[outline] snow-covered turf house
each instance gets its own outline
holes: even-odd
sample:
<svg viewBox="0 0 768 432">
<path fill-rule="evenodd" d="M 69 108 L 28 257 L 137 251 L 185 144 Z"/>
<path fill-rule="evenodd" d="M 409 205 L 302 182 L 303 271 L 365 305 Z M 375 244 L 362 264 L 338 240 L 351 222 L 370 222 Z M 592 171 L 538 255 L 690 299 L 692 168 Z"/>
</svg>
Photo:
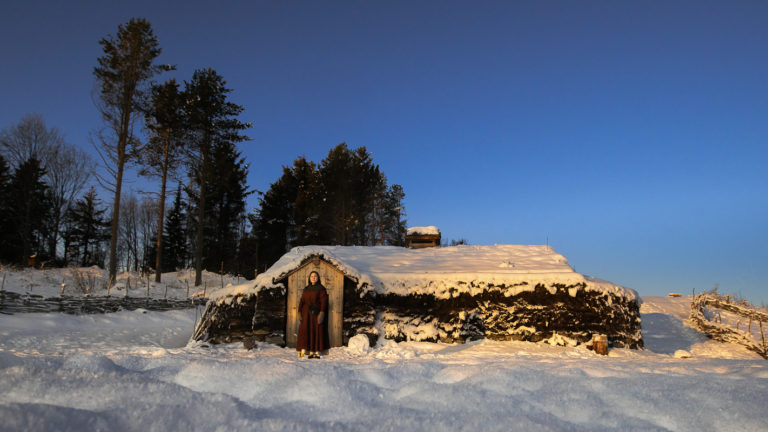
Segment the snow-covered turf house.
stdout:
<svg viewBox="0 0 768 432">
<path fill-rule="evenodd" d="M 612 347 L 642 348 L 639 297 L 634 290 L 576 273 L 565 258 L 547 245 L 461 245 L 416 249 L 388 246 L 296 246 L 251 283 L 225 288 L 212 294 L 192 339 L 212 343 L 231 342 L 248 338 L 295 347 L 298 302 L 310 271 L 318 271 L 329 295 L 328 323 L 331 346 L 343 346 L 358 333 L 367 335 L 371 344 L 382 338 L 403 341 L 461 342 L 477 339 L 540 341 L 573 345 L 590 341 L 595 334 L 606 335 Z"/>
</svg>

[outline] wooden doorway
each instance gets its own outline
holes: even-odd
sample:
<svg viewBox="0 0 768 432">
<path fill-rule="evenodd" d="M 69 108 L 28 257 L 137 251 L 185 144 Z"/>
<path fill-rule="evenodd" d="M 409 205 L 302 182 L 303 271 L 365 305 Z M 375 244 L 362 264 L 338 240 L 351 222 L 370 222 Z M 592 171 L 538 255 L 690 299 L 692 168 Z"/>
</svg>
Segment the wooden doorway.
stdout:
<svg viewBox="0 0 768 432">
<path fill-rule="evenodd" d="M 298 309 L 299 302 L 304 289 L 307 285 L 309 274 L 313 271 L 317 271 L 321 282 L 328 292 L 328 331 L 330 347 L 339 347 L 343 345 L 342 335 L 343 319 L 343 300 L 344 274 L 334 266 L 316 256 L 290 273 L 287 278 L 288 285 L 286 319 L 286 347 L 296 347 L 299 322 Z"/>
</svg>

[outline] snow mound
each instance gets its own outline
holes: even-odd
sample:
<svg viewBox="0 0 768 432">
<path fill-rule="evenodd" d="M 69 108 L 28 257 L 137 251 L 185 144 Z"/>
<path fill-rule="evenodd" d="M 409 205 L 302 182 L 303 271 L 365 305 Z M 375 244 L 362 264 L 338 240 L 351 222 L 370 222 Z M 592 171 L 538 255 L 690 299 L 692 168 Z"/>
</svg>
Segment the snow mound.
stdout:
<svg viewBox="0 0 768 432">
<path fill-rule="evenodd" d="M 369 353 L 370 349 L 370 342 L 367 336 L 363 334 L 359 334 L 349 339 L 347 350 L 352 353 L 363 354 Z"/>
<path fill-rule="evenodd" d="M 90 372 L 118 372 L 124 369 L 117 365 L 110 359 L 104 356 L 91 353 L 78 353 L 67 358 L 62 365 L 62 369 L 67 369 L 82 370 Z"/>
</svg>

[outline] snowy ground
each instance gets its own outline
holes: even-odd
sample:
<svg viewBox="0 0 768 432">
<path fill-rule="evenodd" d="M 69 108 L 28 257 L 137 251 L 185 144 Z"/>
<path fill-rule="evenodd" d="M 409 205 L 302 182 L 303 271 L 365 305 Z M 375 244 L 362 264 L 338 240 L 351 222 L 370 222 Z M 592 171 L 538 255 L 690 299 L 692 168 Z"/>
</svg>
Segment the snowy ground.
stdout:
<svg viewBox="0 0 768 432">
<path fill-rule="evenodd" d="M 613 349 L 606 358 L 580 347 L 570 348 L 528 343 L 482 341 L 459 345 L 390 342 L 369 350 L 359 347 L 335 348 L 321 360 L 296 359 L 295 351 L 265 344 L 246 352 L 240 344 L 207 347 L 197 343 L 186 345 L 200 310 L 154 312 L 141 310 L 77 316 L 56 313 L 0 315 L 0 431 L 132 430 L 151 431 L 188 430 L 355 430 L 464 430 L 471 431 L 508 430 L 768 431 L 768 361 L 738 346 L 713 342 L 681 323 L 687 315 L 689 298 L 645 298 L 642 308 L 646 350 Z M 691 352 L 691 358 L 682 359 L 672 356 L 678 349 Z"/>
<path fill-rule="evenodd" d="M 194 270 L 189 269 L 176 272 L 163 273 L 161 283 L 154 282 L 155 274 L 145 275 L 135 272 L 126 272 L 118 275 L 115 282 L 109 286 L 108 281 L 108 272 L 95 266 L 87 268 L 56 268 L 39 270 L 28 268 L 18 270 L 0 269 L 0 282 L 2 290 L 22 294 L 47 297 L 62 296 L 82 296 L 87 294 L 91 296 L 133 297 L 161 299 L 185 299 L 191 296 L 207 294 L 215 290 L 245 282 L 245 279 L 229 275 L 222 276 L 205 270 L 202 275 L 203 285 L 197 289 L 194 285 L 195 275 Z"/>
</svg>

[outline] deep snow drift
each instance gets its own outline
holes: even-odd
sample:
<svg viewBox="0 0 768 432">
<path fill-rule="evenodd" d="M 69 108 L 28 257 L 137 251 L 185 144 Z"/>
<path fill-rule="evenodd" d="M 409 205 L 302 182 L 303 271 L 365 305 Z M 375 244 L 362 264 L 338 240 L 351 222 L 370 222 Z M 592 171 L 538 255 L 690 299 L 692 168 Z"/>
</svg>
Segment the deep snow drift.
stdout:
<svg viewBox="0 0 768 432">
<path fill-rule="evenodd" d="M 768 403 L 768 362 L 741 347 L 712 341 L 681 323 L 688 313 L 688 298 L 645 298 L 642 308 L 646 350 L 613 349 L 606 358 L 580 347 L 557 347 L 534 343 L 482 341 L 458 345 L 386 342 L 370 350 L 363 344 L 333 349 L 322 360 L 297 360 L 295 351 L 264 344 L 249 352 L 239 344 L 208 346 L 187 343 L 198 313 L 196 309 L 166 312 L 136 311 L 99 315 L 75 316 L 55 313 L 0 315 L 0 430 L 159 430 L 507 430 L 669 430 L 680 431 L 725 430 L 753 431 L 768 430 L 768 418 L 763 410 Z M 672 355 L 682 349 L 692 356 L 683 360 Z"/>
</svg>

